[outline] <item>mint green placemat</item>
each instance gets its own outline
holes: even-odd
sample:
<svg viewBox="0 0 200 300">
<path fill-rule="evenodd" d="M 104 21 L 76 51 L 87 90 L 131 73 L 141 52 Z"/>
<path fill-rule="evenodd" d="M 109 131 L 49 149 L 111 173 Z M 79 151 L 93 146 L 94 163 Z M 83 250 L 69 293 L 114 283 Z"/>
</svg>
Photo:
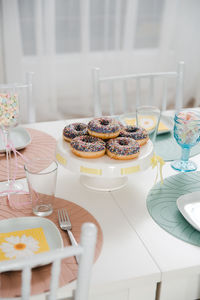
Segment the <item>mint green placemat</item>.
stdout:
<svg viewBox="0 0 200 300">
<path fill-rule="evenodd" d="M 171 161 L 176 160 L 181 158 L 181 148 L 177 143 L 173 136 L 173 133 L 167 133 L 156 136 L 155 149 L 156 154 L 160 156 L 166 161 Z M 200 143 L 197 144 L 197 145 L 191 148 L 191 150 L 190 157 L 191 157 L 200 153 Z"/>
<path fill-rule="evenodd" d="M 148 210 L 151 216 L 158 225 L 171 234 L 176 237 L 184 241 L 197 246 L 200 246 L 200 232 L 193 228 L 185 219 L 179 211 L 177 207 L 176 202 L 177 198 L 185 194 L 197 191 L 200 191 L 200 172 L 195 172 L 191 173 L 180 173 L 176 175 L 169 177 L 165 179 L 163 184 L 159 183 L 154 186 L 150 191 L 147 197 L 146 201 Z"/>
</svg>

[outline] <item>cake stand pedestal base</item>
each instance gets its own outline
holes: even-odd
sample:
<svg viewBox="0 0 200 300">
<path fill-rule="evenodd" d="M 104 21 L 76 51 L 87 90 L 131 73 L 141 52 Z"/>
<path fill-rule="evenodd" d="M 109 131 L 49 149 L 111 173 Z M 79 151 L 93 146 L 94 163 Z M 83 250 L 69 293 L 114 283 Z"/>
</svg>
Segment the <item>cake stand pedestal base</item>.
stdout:
<svg viewBox="0 0 200 300">
<path fill-rule="evenodd" d="M 103 178 L 93 177 L 85 175 L 81 175 L 80 177 L 80 181 L 82 185 L 90 189 L 100 191 L 111 191 L 120 189 L 126 185 L 128 181 L 128 177 L 109 178 Z"/>
</svg>

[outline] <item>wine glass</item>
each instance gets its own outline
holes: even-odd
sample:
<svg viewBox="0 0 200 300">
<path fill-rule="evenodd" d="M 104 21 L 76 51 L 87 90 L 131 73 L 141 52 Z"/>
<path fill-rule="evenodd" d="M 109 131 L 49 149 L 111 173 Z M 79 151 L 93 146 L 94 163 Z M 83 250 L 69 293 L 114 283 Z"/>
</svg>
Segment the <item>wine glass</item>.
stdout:
<svg viewBox="0 0 200 300">
<path fill-rule="evenodd" d="M 16 86 L 14 85 L 7 85 L 3 86 L 0 86 L 0 125 L 3 133 L 1 138 L 3 138 L 5 146 L 7 165 L 7 181 L 5 184 L 1 184 L 1 195 L 7 195 L 11 193 L 14 193 L 21 190 L 22 186 L 20 184 L 16 183 L 11 173 L 12 170 L 11 165 L 11 150 L 12 146 L 9 135 L 10 135 L 10 129 L 18 124 L 19 111 L 19 107 L 18 94 L 16 91 Z"/>
<path fill-rule="evenodd" d="M 197 166 L 193 161 L 189 160 L 190 151 L 192 147 L 196 145 L 200 140 L 200 114 L 196 112 L 189 110 L 181 110 L 175 114 L 174 121 L 174 137 L 179 145 L 181 146 L 182 150 L 181 160 L 172 161 L 171 165 L 175 170 L 183 172 L 189 172 L 197 170 Z"/>
</svg>

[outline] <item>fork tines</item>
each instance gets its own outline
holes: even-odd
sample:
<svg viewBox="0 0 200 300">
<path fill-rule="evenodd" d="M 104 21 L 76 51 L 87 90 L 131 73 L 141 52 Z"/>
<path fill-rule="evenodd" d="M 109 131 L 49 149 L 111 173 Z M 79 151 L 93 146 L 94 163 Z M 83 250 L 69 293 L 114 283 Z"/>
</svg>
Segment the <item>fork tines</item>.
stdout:
<svg viewBox="0 0 200 300">
<path fill-rule="evenodd" d="M 64 222 L 62 221 L 66 222 L 71 223 L 68 215 L 67 210 L 66 208 L 61 208 L 63 209 L 58 210 L 58 214 L 59 222 Z"/>
</svg>

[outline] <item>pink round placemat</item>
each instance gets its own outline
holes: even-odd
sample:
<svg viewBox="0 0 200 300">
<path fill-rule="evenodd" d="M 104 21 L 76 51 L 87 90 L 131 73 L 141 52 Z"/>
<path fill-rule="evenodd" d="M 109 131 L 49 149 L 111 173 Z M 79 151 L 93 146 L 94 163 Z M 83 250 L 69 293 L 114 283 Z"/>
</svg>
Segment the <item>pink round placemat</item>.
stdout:
<svg viewBox="0 0 200 300">
<path fill-rule="evenodd" d="M 78 243 L 80 240 L 81 225 L 86 222 L 91 222 L 96 225 L 98 230 L 95 256 L 95 260 L 97 259 L 101 251 L 103 240 L 103 235 L 100 226 L 96 220 L 88 211 L 81 207 L 73 203 L 63 199 L 59 198 L 55 198 L 54 207 L 54 212 L 47 218 L 51 220 L 56 225 L 60 232 L 63 240 L 64 246 L 70 245 L 70 242 L 68 238 L 67 233 L 63 231 L 59 228 L 58 219 L 58 215 L 57 211 L 61 208 L 67 208 L 70 218 L 72 225 L 72 231 Z M 23 205 L 23 203 L 29 202 L 29 195 L 16 195 L 15 201 L 17 208 L 17 204 L 20 204 L 20 209 L 10 208 L 7 202 L 7 197 L 0 197 L 0 220 L 18 217 L 33 216 L 31 205 Z M 0 292 L 0 297 L 16 297 L 21 295 L 21 273 L 17 271 L 0 274 L 0 281 L 1 285 Z M 31 294 L 38 294 L 49 291 L 51 265 L 46 266 L 40 267 L 33 269 L 32 276 L 32 285 Z M 74 257 L 70 257 L 62 261 L 60 280 L 60 287 L 63 286 L 76 279 L 77 275 L 77 265 Z"/>
<path fill-rule="evenodd" d="M 51 136 L 50 135 L 38 130 L 32 129 L 26 129 L 29 133 L 31 137 L 31 143 L 25 148 L 19 151 L 23 156 L 24 160 L 21 156 L 17 155 L 17 165 L 18 165 L 16 174 L 15 179 L 18 179 L 26 177 L 23 165 L 28 161 L 30 161 L 35 158 L 40 159 L 42 158 L 55 160 L 56 139 Z M 0 181 L 6 181 L 7 179 L 7 167 L 6 156 L 4 155 L 5 156 L 0 156 Z M 11 169 L 11 173 L 14 174 L 15 170 L 16 162 L 14 158 L 14 155 L 12 153 Z M 40 169 L 45 168 L 49 165 L 44 165 L 40 167 L 42 168 Z"/>
</svg>

